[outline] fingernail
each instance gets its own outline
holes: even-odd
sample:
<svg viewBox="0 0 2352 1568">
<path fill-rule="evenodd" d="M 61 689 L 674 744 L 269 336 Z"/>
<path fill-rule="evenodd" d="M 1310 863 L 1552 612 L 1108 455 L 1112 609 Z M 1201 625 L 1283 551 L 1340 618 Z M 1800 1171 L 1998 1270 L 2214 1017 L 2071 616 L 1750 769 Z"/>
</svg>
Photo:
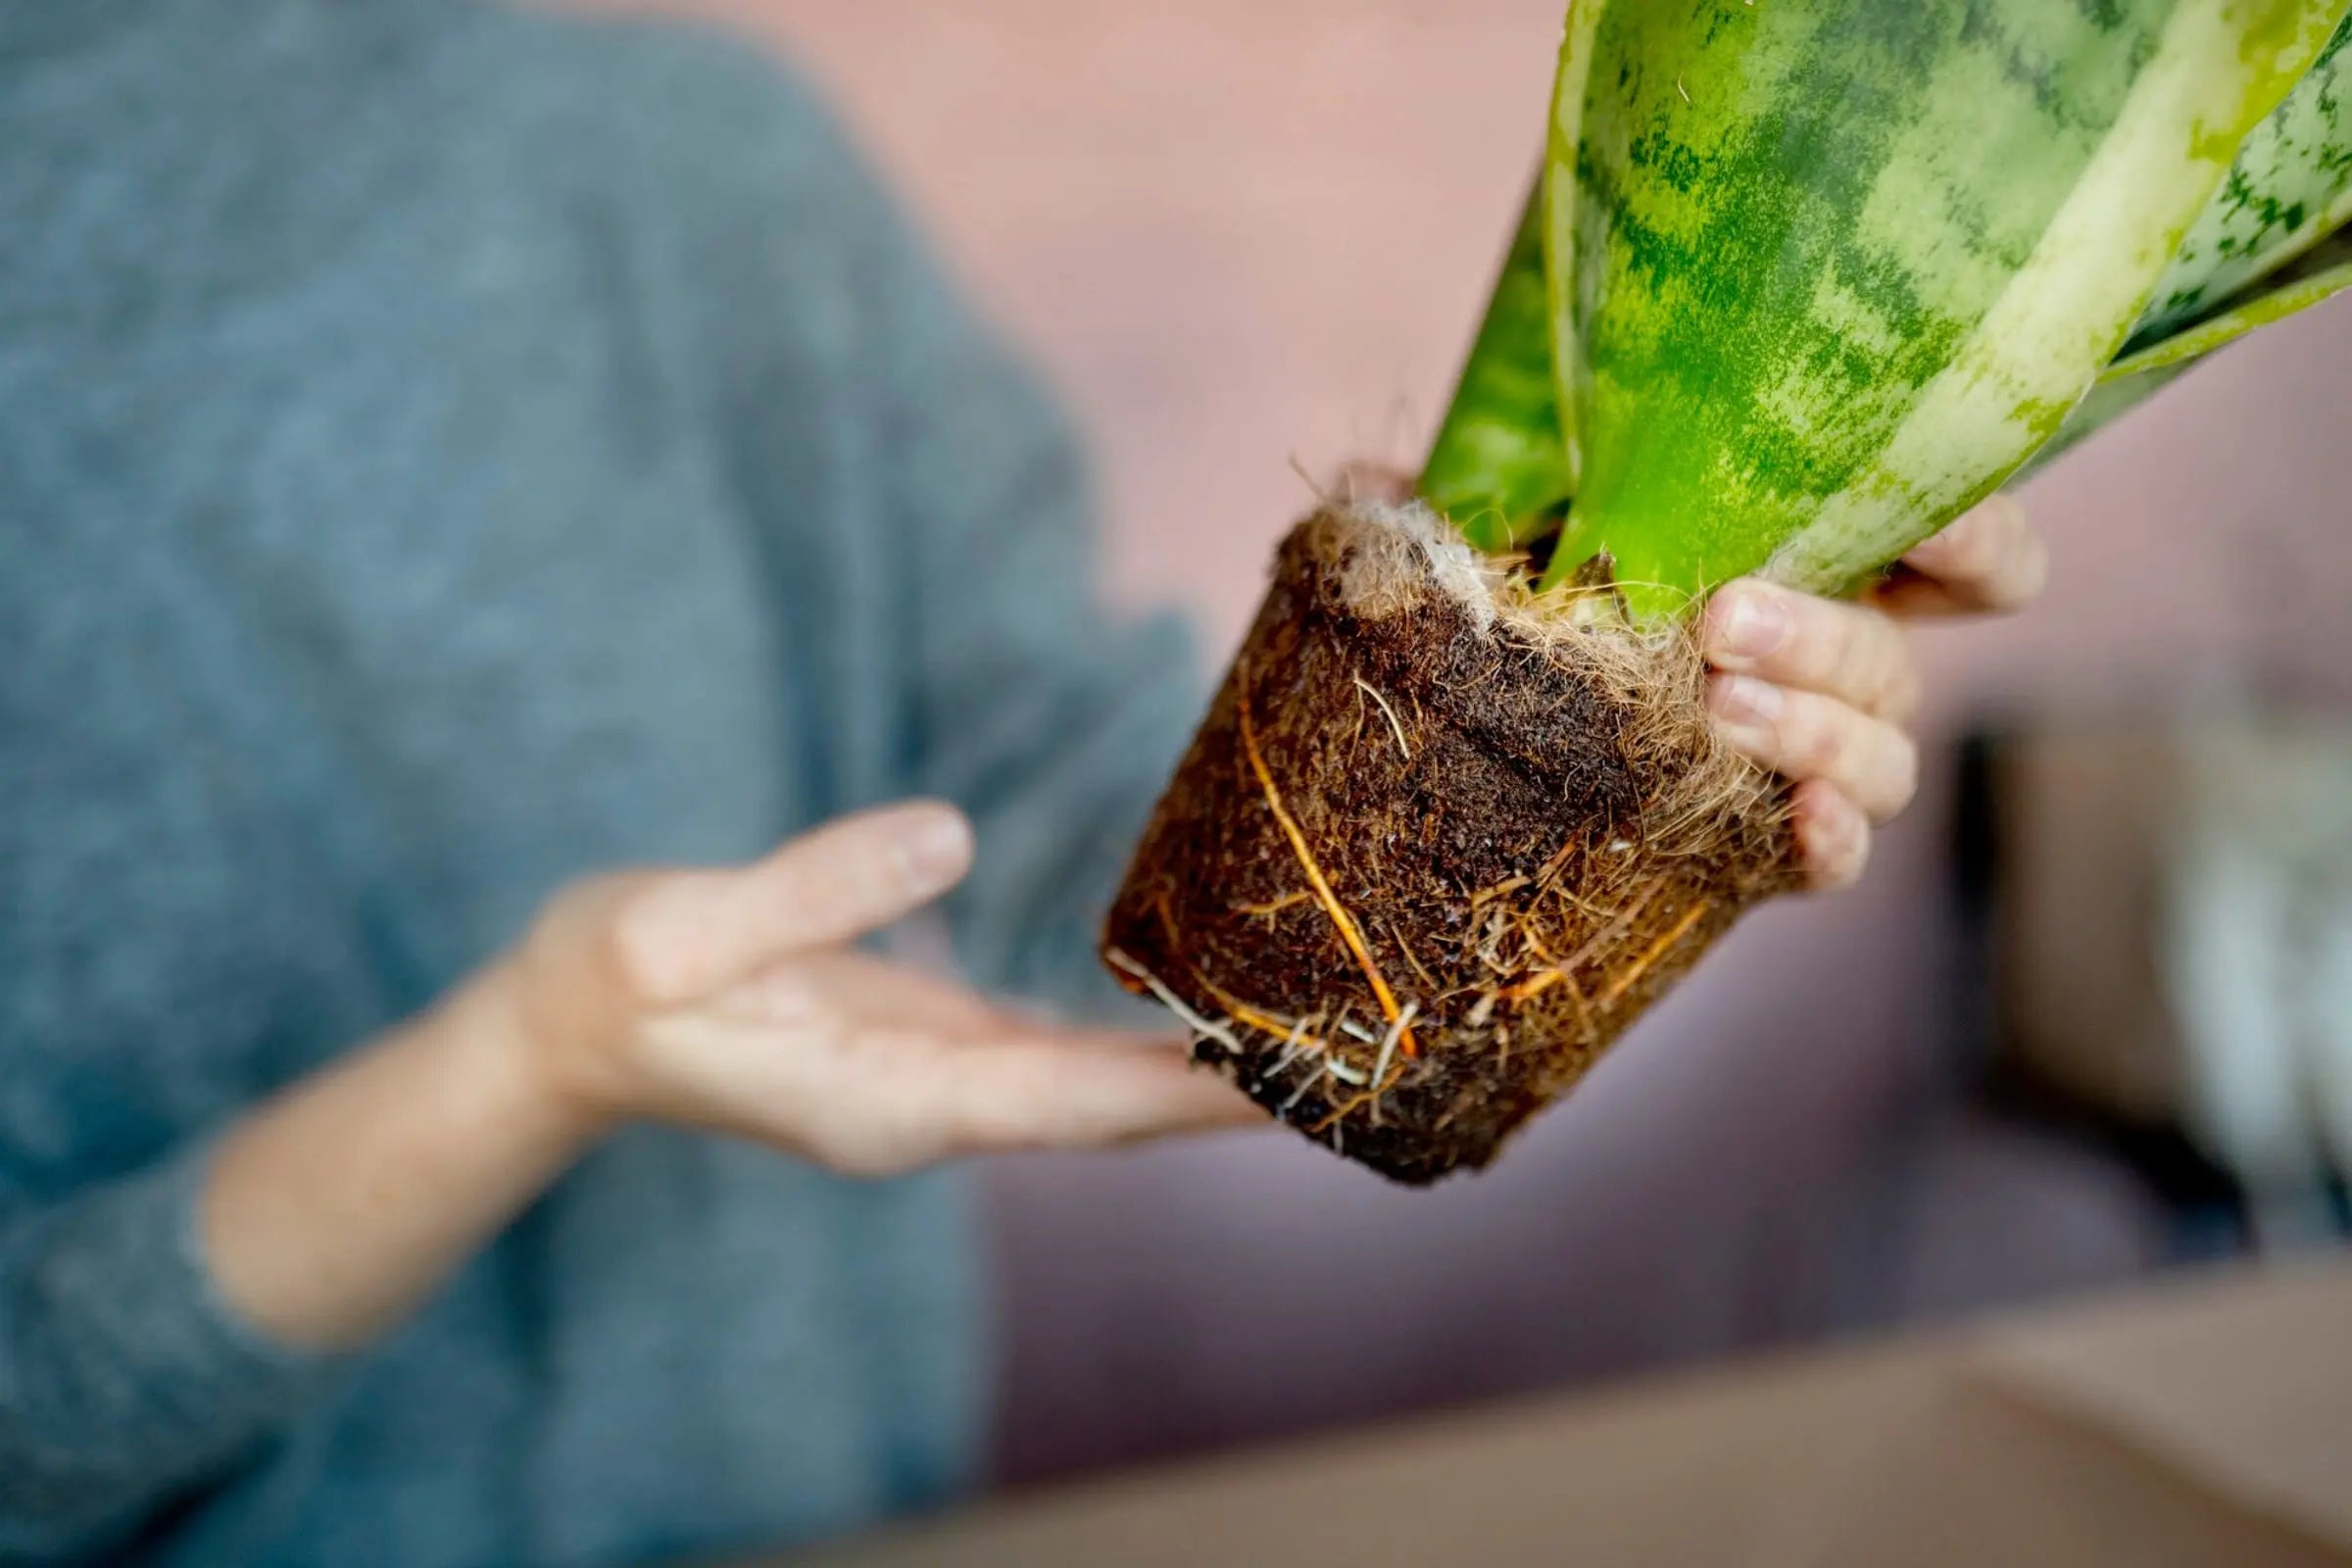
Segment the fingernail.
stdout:
<svg viewBox="0 0 2352 1568">
<path fill-rule="evenodd" d="M 1710 683 L 1709 706 L 1719 719 L 1737 728 L 1761 729 L 1777 718 L 1783 707 L 1784 693 L 1774 684 L 1743 675 L 1719 675 Z"/>
<path fill-rule="evenodd" d="M 1761 659 L 1779 650 L 1788 635 L 1789 619 L 1786 607 L 1774 596 L 1757 590 L 1734 590 L 1719 628 L 1721 652 L 1748 659 Z"/>
<path fill-rule="evenodd" d="M 969 860 L 972 847 L 970 829 L 962 815 L 949 810 L 927 811 L 910 824 L 899 848 L 903 863 L 911 881 L 926 886 L 952 882 L 961 875 Z"/>
</svg>

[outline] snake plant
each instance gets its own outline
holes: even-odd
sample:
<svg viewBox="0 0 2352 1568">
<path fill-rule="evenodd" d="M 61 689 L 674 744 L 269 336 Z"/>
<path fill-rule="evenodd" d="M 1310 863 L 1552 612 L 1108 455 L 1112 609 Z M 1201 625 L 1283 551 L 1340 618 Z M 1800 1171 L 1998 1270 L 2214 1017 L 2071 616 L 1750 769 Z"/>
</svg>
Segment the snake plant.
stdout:
<svg viewBox="0 0 2352 1568">
<path fill-rule="evenodd" d="M 2352 20 L 2344 0 L 1577 0 L 1568 16 L 1545 162 L 1420 489 L 1482 549 L 1548 552 L 1550 582 L 1604 557 L 1636 621 L 1668 618 L 1728 578 L 1756 570 L 1812 592 L 1848 592 L 2026 466 L 2086 435 L 2218 347 L 2352 283 Z"/>
</svg>

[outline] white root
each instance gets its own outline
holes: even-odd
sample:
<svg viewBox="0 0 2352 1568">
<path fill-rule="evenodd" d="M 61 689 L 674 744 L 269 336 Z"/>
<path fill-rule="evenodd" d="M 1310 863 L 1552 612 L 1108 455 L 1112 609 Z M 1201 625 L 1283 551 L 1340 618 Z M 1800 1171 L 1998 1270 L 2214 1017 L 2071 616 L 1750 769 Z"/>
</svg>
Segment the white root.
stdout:
<svg viewBox="0 0 2352 1568">
<path fill-rule="evenodd" d="M 1285 1117 L 1298 1105 L 1331 1066 L 1331 1062 L 1327 1058 L 1319 1065 L 1318 1070 L 1309 1073 L 1302 1078 L 1292 1094 L 1278 1108 L 1276 1114 Z"/>
<path fill-rule="evenodd" d="M 1384 1082 L 1402 1034 L 1411 1025 L 1418 1013 L 1418 1002 L 1407 1002 L 1382 1041 L 1372 1078 L 1374 1082 Z"/>
<path fill-rule="evenodd" d="M 1387 719 L 1405 762 L 1409 764 L 1413 760 L 1413 754 L 1405 732 L 1397 715 L 1386 696 L 1360 676 L 1352 676 L 1355 685 L 1364 693 L 1369 695 L 1378 706 Z"/>
<path fill-rule="evenodd" d="M 1107 960 L 1145 985 L 1154 997 L 1200 1036 L 1217 1041 L 1231 1054 L 1237 1056 L 1245 1054 L 1245 1049 L 1226 1025 L 1205 1018 L 1192 1009 L 1158 979 L 1117 948 L 1105 949 L 1104 956 Z"/>
<path fill-rule="evenodd" d="M 1266 1077 L 1280 1077 L 1305 1051 L 1306 1020 L 1302 1019 L 1294 1024 L 1283 1051 L 1275 1062 L 1267 1071 Z"/>
<path fill-rule="evenodd" d="M 1375 1128 L 1381 1125 L 1380 1086 L 1386 1084 L 1388 1071 L 1400 1037 L 1418 1014 L 1418 1002 L 1407 1002 L 1384 1038 L 1371 1079 L 1375 1091 L 1370 1107 L 1370 1118 Z"/>
</svg>

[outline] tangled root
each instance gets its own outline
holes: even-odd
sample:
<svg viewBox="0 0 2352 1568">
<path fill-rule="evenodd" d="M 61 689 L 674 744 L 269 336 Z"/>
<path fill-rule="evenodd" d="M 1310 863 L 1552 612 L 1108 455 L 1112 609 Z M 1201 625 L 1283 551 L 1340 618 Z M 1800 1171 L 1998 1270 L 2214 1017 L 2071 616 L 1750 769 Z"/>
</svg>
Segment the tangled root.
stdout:
<svg viewBox="0 0 2352 1568">
<path fill-rule="evenodd" d="M 1402 1182 L 1421 1183 L 1491 1160 L 1509 1134 L 1556 1098 L 1752 904 L 1795 882 L 1784 799 L 1772 777 L 1721 743 L 1703 709 L 1703 662 L 1686 630 L 1637 634 L 1618 617 L 1608 586 L 1539 596 L 1419 506 L 1327 506 L 1285 540 L 1262 611 L 1143 840 L 1105 927 L 1104 959 L 1126 985 L 1171 1004 L 1195 1031 L 1198 1054 L 1301 1132 Z"/>
</svg>

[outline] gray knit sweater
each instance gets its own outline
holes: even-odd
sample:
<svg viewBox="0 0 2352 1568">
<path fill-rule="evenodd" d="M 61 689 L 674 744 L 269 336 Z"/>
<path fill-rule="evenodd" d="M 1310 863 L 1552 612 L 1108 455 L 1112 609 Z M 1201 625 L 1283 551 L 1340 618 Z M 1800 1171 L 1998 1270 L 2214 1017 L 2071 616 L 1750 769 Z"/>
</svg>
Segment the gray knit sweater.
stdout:
<svg viewBox="0 0 2352 1568">
<path fill-rule="evenodd" d="M 741 858 L 832 812 L 919 791 L 960 800 L 980 823 L 981 864 L 951 911 L 965 965 L 989 984 L 1064 997 L 1085 985 L 1092 918 L 1193 714 L 1194 686 L 1174 628 L 1112 624 L 1090 608 L 1082 486 L 1063 430 L 1023 374 L 968 318 L 818 109 L 771 67 L 706 36 L 429 0 L 0 0 L 0 1561 L 350 1565 L 604 1564 L 813 1538 L 943 1496 L 970 1473 L 984 1400 L 984 1295 L 956 1182 L 845 1183 L 764 1151 L 656 1129 L 627 1132 L 594 1154 L 380 1349 L 329 1364 L 264 1345 L 210 1291 L 191 1219 L 210 1136 L 261 1097 L 414 1010 L 508 943 L 560 882 L 615 863 Z"/>
</svg>

